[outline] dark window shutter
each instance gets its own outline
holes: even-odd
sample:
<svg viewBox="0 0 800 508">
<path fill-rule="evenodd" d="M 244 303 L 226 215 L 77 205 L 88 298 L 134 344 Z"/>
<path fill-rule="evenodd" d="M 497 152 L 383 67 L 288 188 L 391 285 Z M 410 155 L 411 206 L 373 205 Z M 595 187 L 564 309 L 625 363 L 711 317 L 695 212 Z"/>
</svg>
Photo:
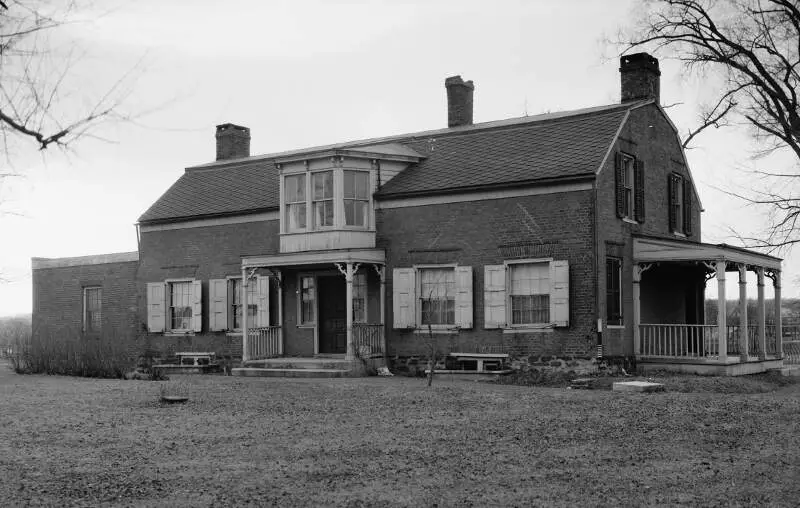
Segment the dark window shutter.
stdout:
<svg viewBox="0 0 800 508">
<path fill-rule="evenodd" d="M 677 213 L 676 207 L 678 198 L 676 182 L 676 175 L 671 173 L 668 176 L 668 201 L 669 223 L 669 231 L 672 232 L 677 230 Z"/>
<path fill-rule="evenodd" d="M 644 161 L 636 160 L 634 166 L 634 218 L 637 222 L 642 223 L 645 221 L 645 210 L 644 187 Z"/>
<path fill-rule="evenodd" d="M 692 184 L 687 179 L 683 179 L 683 230 L 686 235 L 692 235 Z"/>
<path fill-rule="evenodd" d="M 615 172 L 616 206 L 616 210 L 617 216 L 621 218 L 625 217 L 625 199 L 624 176 L 624 170 L 623 157 L 620 152 L 615 152 Z"/>
</svg>

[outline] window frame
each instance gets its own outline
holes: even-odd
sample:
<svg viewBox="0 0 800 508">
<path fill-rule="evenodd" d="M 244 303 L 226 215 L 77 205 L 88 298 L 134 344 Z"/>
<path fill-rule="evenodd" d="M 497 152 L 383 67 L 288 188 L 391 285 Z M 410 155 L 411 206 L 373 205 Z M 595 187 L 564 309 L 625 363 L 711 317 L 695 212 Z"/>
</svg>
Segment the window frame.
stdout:
<svg viewBox="0 0 800 508">
<path fill-rule="evenodd" d="M 635 198 L 636 189 L 635 184 L 635 169 L 636 159 L 634 156 L 624 152 L 621 152 L 623 168 L 623 187 L 625 195 L 625 213 L 624 218 L 632 221 L 636 221 Z"/>
<path fill-rule="evenodd" d="M 370 190 L 371 188 L 371 172 L 367 170 L 354 169 L 348 168 L 343 168 L 341 172 L 342 186 L 342 215 L 341 226 L 346 229 L 359 230 L 369 230 L 371 224 L 370 215 L 372 198 Z M 347 172 L 366 175 L 367 179 L 366 186 L 366 198 L 359 198 L 357 195 L 357 185 L 354 178 L 354 197 L 350 198 L 346 197 L 345 176 Z M 346 203 L 349 201 L 360 203 L 365 203 L 364 225 L 352 224 L 347 224 Z"/>
<path fill-rule="evenodd" d="M 422 271 L 427 270 L 452 270 L 453 276 L 453 323 L 444 323 L 430 324 L 430 330 L 451 330 L 456 328 L 456 294 L 458 290 L 456 276 L 456 268 L 460 265 L 456 264 L 423 264 L 411 266 L 415 271 L 415 290 L 417 295 L 415 305 L 415 317 L 417 328 L 423 331 L 427 330 L 429 325 L 423 322 L 422 301 Z"/>
<path fill-rule="evenodd" d="M 285 233 L 304 232 L 309 231 L 309 186 L 310 178 L 308 172 L 297 172 L 295 173 L 288 173 L 281 176 L 281 183 L 280 188 L 283 213 L 281 217 L 283 224 L 283 229 Z M 302 178 L 304 191 L 304 200 L 289 201 L 286 195 L 286 178 Z M 305 220 L 302 227 L 291 228 L 291 223 L 289 219 L 289 210 L 292 205 L 303 205 L 305 208 Z"/>
<path fill-rule="evenodd" d="M 82 328 L 84 333 L 91 334 L 98 334 L 102 332 L 102 286 L 98 285 L 93 285 L 82 287 L 83 297 Z M 90 326 L 91 320 L 89 316 L 90 309 L 89 308 L 89 292 L 98 291 L 100 296 L 97 299 L 98 307 L 97 311 L 99 324 L 97 329 Z"/>
<path fill-rule="evenodd" d="M 297 278 L 297 327 L 316 327 L 318 323 L 318 283 L 316 273 L 298 273 Z M 313 313 L 312 320 L 304 320 L 303 309 L 305 301 L 303 291 L 303 279 L 310 279 L 312 282 L 311 289 L 313 289 L 313 299 L 309 300 L 312 303 L 310 308 Z"/>
<path fill-rule="evenodd" d="M 307 195 L 307 200 L 310 205 L 307 205 L 306 209 L 311 211 L 310 221 L 307 216 L 307 227 L 306 231 L 321 231 L 335 229 L 337 225 L 337 181 L 335 169 L 331 168 L 329 169 L 322 169 L 308 172 L 309 177 L 310 195 Z M 331 180 L 331 190 L 330 197 L 325 197 L 318 199 L 315 198 L 314 193 L 315 188 L 314 183 L 315 178 L 330 172 Z M 316 203 L 330 203 L 332 208 L 331 225 L 317 225 Z M 323 185 L 323 197 L 324 195 L 324 183 Z"/>
<path fill-rule="evenodd" d="M 241 296 L 241 291 L 236 291 L 236 287 L 237 281 L 241 285 L 242 276 L 230 276 L 226 277 L 228 287 L 226 288 L 231 300 L 227 302 L 226 313 L 227 321 L 229 325 L 229 331 L 242 333 L 242 327 L 236 327 L 235 310 L 236 305 L 233 303 L 237 294 Z M 248 286 L 248 296 L 252 299 L 247 303 L 248 307 L 254 307 L 254 316 L 248 315 L 249 328 L 253 327 L 252 323 L 255 323 L 258 318 L 258 290 L 256 280 L 254 278 Z M 239 303 L 240 308 L 243 304 Z"/>
<path fill-rule="evenodd" d="M 669 207 L 669 217 L 674 216 L 675 225 L 668 224 L 671 233 L 681 237 L 686 236 L 685 229 L 685 208 L 684 195 L 687 179 L 680 173 L 674 171 L 670 173 L 668 196 L 670 196 L 668 205 Z"/>
<path fill-rule="evenodd" d="M 164 333 L 189 334 L 195 333 L 192 322 L 194 315 L 193 303 L 192 301 L 193 293 L 192 284 L 197 280 L 190 278 L 180 279 L 167 279 L 164 281 L 165 285 L 165 322 Z M 188 284 L 189 288 L 188 297 L 188 307 L 190 311 L 188 328 L 173 328 L 173 308 L 172 304 L 173 284 Z"/>
<path fill-rule="evenodd" d="M 552 317 L 550 314 L 550 299 L 552 295 L 552 282 L 550 279 L 550 269 L 553 258 L 529 258 L 531 259 L 508 260 L 504 260 L 505 270 L 505 283 L 506 293 L 505 298 L 506 324 L 506 328 L 511 329 L 530 329 L 551 328 Z M 535 323 L 513 323 L 512 290 L 512 276 L 511 278 L 512 267 L 516 265 L 527 265 L 538 264 L 545 265 L 548 272 L 548 321 Z"/>
<path fill-rule="evenodd" d="M 353 314 L 352 319 L 353 323 L 368 323 L 368 300 L 368 278 L 366 272 L 356 272 L 353 277 L 352 293 L 353 307 Z M 363 300 L 362 306 L 363 312 L 363 316 L 357 316 L 355 303 L 357 299 Z M 357 280 L 362 281 L 363 279 L 363 283 L 357 283 Z M 359 294 L 363 289 L 363 294 L 359 295 Z"/>
<path fill-rule="evenodd" d="M 622 285 L 624 260 L 620 257 L 614 256 L 606 256 L 606 303 L 606 325 L 612 327 L 618 326 L 624 328 L 623 283 Z M 618 312 L 618 316 L 612 316 L 610 313 L 611 308 L 609 304 L 612 300 L 609 298 L 615 296 L 617 302 Z M 616 264 L 617 276 L 613 277 L 612 271 L 612 280 L 609 279 L 609 264 L 612 263 Z M 616 297 L 610 287 L 610 281 L 615 279 L 617 284 L 616 293 Z"/>
</svg>

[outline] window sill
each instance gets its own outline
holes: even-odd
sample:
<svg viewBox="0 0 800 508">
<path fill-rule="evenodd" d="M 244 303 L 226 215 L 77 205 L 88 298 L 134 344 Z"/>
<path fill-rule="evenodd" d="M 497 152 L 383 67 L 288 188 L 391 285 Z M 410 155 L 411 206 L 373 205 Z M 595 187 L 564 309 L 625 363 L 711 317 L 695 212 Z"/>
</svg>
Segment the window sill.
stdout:
<svg viewBox="0 0 800 508">
<path fill-rule="evenodd" d="M 625 329 L 626 327 L 624 324 L 622 325 L 606 325 L 606 328 L 609 329 Z"/>
<path fill-rule="evenodd" d="M 631 219 L 629 217 L 626 217 L 622 218 L 623 223 L 624 222 L 636 225 L 640 224 L 639 223 L 638 221 Z"/>
<path fill-rule="evenodd" d="M 297 328 L 304 329 L 312 329 L 316 327 L 316 324 L 314 323 L 306 323 L 304 324 L 296 325 Z"/>
<path fill-rule="evenodd" d="M 504 334 L 527 333 L 552 333 L 554 330 L 554 326 L 547 324 L 549 325 L 542 325 L 538 326 L 534 325 L 530 326 L 508 327 L 502 329 Z"/>
<path fill-rule="evenodd" d="M 687 238 L 687 236 L 686 234 L 674 231 L 672 231 L 672 233 L 675 237 L 682 238 Z"/>
</svg>

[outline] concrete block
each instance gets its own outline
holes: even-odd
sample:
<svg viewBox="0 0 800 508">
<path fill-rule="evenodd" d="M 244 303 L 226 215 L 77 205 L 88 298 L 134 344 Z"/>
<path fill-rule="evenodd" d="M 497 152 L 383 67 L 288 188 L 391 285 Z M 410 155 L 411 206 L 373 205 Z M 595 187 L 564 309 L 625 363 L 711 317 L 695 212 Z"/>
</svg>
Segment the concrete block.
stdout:
<svg viewBox="0 0 800 508">
<path fill-rule="evenodd" d="M 664 390 L 664 385 L 660 383 L 656 383 L 643 381 L 625 381 L 623 382 L 614 382 L 612 388 L 613 391 L 629 392 L 655 392 Z"/>
</svg>

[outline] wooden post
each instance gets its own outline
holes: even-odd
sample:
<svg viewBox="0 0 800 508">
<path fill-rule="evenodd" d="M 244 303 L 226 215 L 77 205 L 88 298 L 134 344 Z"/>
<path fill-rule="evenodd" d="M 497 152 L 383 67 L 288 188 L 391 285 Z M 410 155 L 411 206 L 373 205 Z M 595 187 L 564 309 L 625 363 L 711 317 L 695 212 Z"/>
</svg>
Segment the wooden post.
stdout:
<svg viewBox="0 0 800 508">
<path fill-rule="evenodd" d="M 766 360 L 766 330 L 765 323 L 766 315 L 765 310 L 764 287 L 764 267 L 758 267 L 756 271 L 757 275 L 758 302 L 757 309 L 758 338 L 760 347 L 760 360 Z"/>
<path fill-rule="evenodd" d="M 284 354 L 283 331 L 283 280 L 282 271 L 278 270 L 277 274 L 278 288 L 278 324 L 279 349 L 278 353 L 282 356 Z"/>
<path fill-rule="evenodd" d="M 387 342 L 385 326 L 385 297 L 386 293 L 385 276 L 385 266 L 383 265 L 379 266 L 375 265 L 375 269 L 378 274 L 380 282 L 380 320 L 382 339 L 382 344 L 384 359 L 386 359 L 388 354 L 387 347 Z"/>
<path fill-rule="evenodd" d="M 720 362 L 727 362 L 727 326 L 726 303 L 726 262 L 721 260 L 715 263 L 716 275 L 718 286 L 718 356 Z"/>
<path fill-rule="evenodd" d="M 346 359 L 351 361 L 355 359 L 355 354 L 353 340 L 353 281 L 354 271 L 352 262 L 348 262 L 346 265 L 345 279 L 346 277 L 346 323 L 347 329 L 346 333 L 347 346 Z"/>
<path fill-rule="evenodd" d="M 640 318 L 641 309 L 640 306 L 640 289 L 641 275 L 643 271 L 641 266 L 637 263 L 635 263 L 633 269 L 633 326 L 634 348 L 634 355 L 638 357 L 641 353 Z"/>
<path fill-rule="evenodd" d="M 739 299 L 740 321 L 739 332 L 740 358 L 742 362 L 747 362 L 749 355 L 749 334 L 747 304 L 747 269 L 746 264 L 742 263 L 738 265 L 739 275 Z"/>
<path fill-rule="evenodd" d="M 241 298 L 241 302 L 243 302 L 242 321 L 242 360 L 243 364 L 249 360 L 249 353 L 248 349 L 249 345 L 248 315 L 247 300 L 247 289 L 248 283 L 247 270 L 242 267 L 242 280 L 241 289 L 242 293 Z"/>
<path fill-rule="evenodd" d="M 775 314 L 776 357 L 778 359 L 782 359 L 783 355 L 782 340 L 783 335 L 782 330 L 781 301 L 781 270 L 774 270 L 773 275 L 774 294 Z"/>
</svg>

